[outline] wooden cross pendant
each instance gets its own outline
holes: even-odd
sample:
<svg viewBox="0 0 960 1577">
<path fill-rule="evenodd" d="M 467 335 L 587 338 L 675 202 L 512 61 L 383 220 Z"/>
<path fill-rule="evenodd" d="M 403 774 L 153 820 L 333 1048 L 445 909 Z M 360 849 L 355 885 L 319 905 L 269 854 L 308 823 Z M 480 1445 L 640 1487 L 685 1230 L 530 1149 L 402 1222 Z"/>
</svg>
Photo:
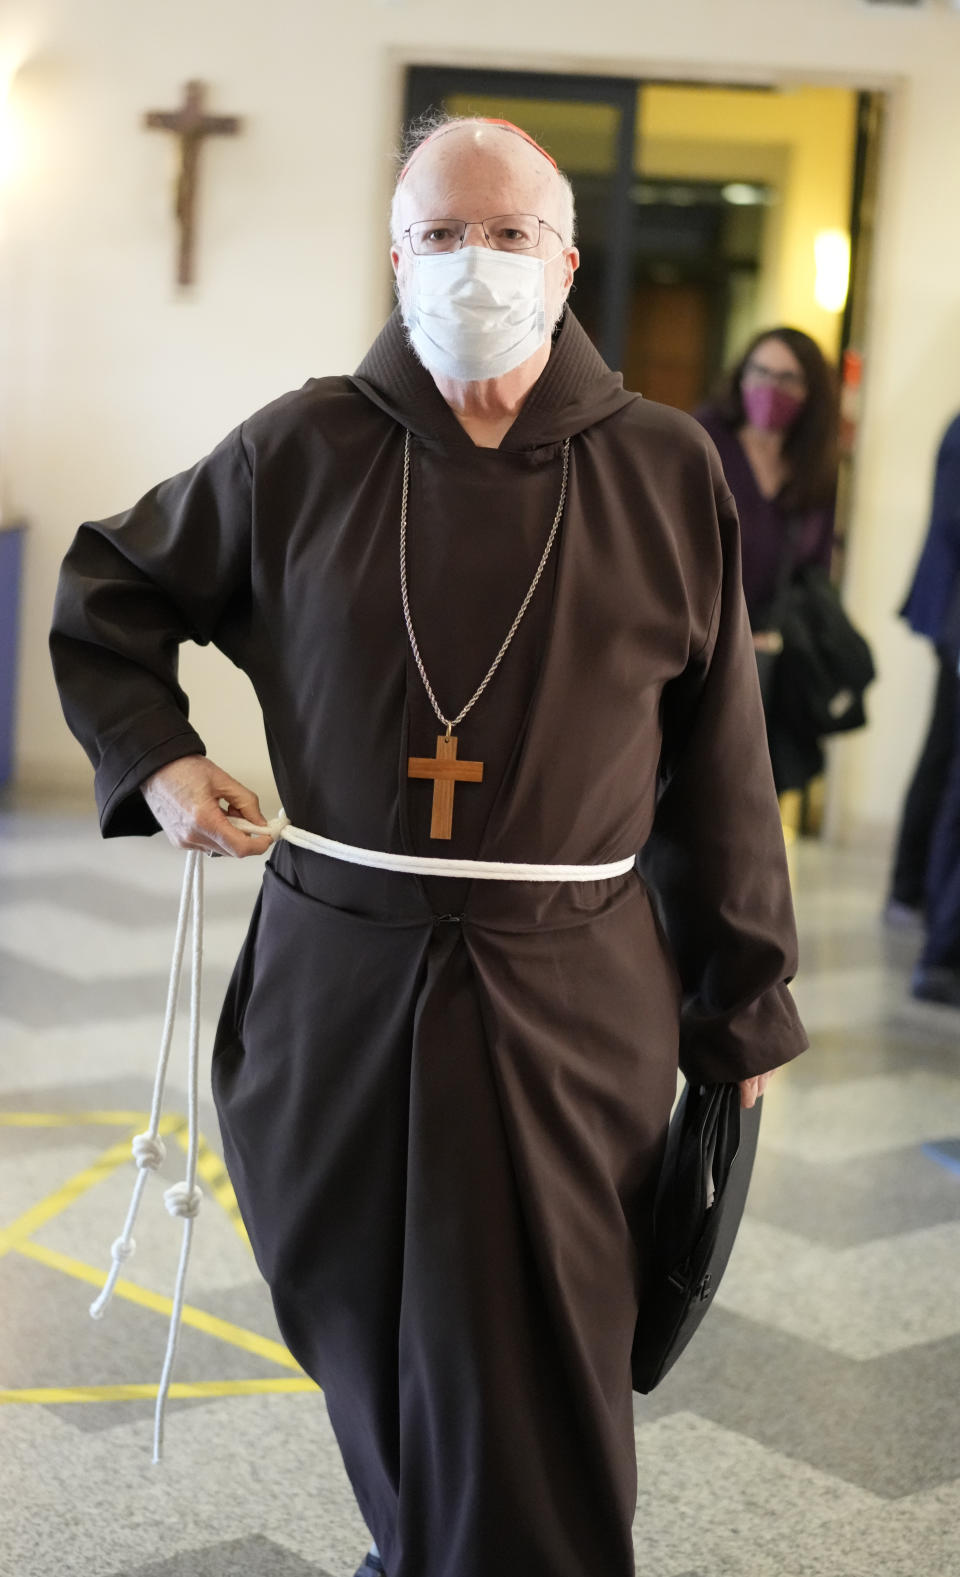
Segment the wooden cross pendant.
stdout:
<svg viewBox="0 0 960 1577">
<path fill-rule="evenodd" d="M 236 116 L 207 116 L 203 111 L 205 88 L 201 81 L 191 81 L 186 84 L 184 105 L 178 110 L 169 112 L 147 112 L 143 121 L 147 128 L 170 131 L 177 136 L 179 143 L 178 171 L 175 193 L 175 214 L 179 227 L 178 283 L 184 285 L 192 283 L 195 213 L 199 153 L 203 138 L 212 135 L 235 135 L 243 124 Z"/>
<path fill-rule="evenodd" d="M 452 835 L 452 819 L 455 782 L 482 782 L 484 764 L 480 761 L 457 760 L 458 737 L 448 735 L 437 736 L 436 758 L 408 757 L 408 777 L 418 779 L 434 779 L 434 788 L 430 836 L 434 839 L 449 839 Z"/>
</svg>

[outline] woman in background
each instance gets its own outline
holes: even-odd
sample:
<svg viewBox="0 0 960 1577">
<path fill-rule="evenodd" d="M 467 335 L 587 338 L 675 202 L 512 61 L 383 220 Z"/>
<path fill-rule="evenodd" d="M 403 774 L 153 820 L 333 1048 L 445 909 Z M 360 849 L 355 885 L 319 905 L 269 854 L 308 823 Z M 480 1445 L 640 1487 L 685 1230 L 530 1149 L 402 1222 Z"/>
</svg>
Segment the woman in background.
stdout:
<svg viewBox="0 0 960 1577">
<path fill-rule="evenodd" d="M 835 376 L 815 341 L 797 328 L 779 327 L 759 333 L 727 376 L 717 399 L 694 413 L 716 443 L 740 516 L 745 596 L 757 652 L 776 653 L 781 645 L 775 619 L 778 595 L 795 567 L 818 565 L 829 572 L 834 541 L 834 508 L 837 479 L 838 396 Z M 785 734 L 778 726 L 775 702 L 766 715 L 777 791 L 803 787 L 823 766 L 820 751 Z"/>
</svg>

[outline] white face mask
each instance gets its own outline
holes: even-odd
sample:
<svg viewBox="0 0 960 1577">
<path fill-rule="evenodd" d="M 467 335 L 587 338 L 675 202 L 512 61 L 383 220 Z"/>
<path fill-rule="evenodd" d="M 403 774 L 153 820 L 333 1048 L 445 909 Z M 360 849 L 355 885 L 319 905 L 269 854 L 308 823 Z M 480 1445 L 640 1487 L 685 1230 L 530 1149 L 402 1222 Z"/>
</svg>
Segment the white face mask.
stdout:
<svg viewBox="0 0 960 1577">
<path fill-rule="evenodd" d="M 544 343 L 549 332 L 546 320 L 544 271 L 547 260 L 470 245 L 451 253 L 414 256 L 409 300 L 403 303 L 403 314 L 411 342 L 419 358 L 430 371 L 462 382 L 500 377 L 522 363 Z"/>
</svg>

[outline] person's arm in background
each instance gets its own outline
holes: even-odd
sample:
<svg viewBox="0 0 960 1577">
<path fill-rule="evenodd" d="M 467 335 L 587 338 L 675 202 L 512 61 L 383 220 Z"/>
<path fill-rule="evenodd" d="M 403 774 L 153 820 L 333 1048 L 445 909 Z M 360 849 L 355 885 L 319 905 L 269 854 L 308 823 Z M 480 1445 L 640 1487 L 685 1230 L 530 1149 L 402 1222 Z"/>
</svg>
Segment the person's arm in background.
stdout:
<svg viewBox="0 0 960 1577">
<path fill-rule="evenodd" d="M 907 595 L 899 611 L 914 632 L 927 638 L 946 655 L 960 647 L 960 415 L 950 423 L 939 447 L 935 466 L 932 504 L 926 534 Z"/>
<path fill-rule="evenodd" d="M 929 536 L 937 546 L 941 572 L 946 585 L 945 604 L 937 640 L 938 646 L 947 648 L 951 655 L 960 654 L 960 415 L 949 426 L 940 446 L 935 467 L 934 485 Z"/>
<path fill-rule="evenodd" d="M 843 544 L 837 540 L 835 504 L 832 502 L 815 511 L 815 527 L 811 532 L 811 545 L 809 562 L 817 564 L 830 574 L 835 551 L 842 552 Z"/>
</svg>

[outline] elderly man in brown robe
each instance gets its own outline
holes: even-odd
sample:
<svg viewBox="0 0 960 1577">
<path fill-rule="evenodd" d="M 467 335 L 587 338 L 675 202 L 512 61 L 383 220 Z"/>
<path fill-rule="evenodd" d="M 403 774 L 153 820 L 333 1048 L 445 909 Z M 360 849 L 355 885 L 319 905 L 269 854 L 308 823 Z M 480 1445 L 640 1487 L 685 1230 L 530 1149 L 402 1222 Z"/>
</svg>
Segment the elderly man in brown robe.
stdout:
<svg viewBox="0 0 960 1577">
<path fill-rule="evenodd" d="M 160 485 L 123 516 L 82 526 L 64 564 L 51 645 L 66 716 L 94 762 L 103 836 L 165 832 L 179 848 L 271 857 L 215 1037 L 213 1082 L 230 1176 L 286 1342 L 323 1390 L 353 1488 L 377 1544 L 360 1570 L 398 1577 L 632 1577 L 636 1484 L 630 1355 L 650 1255 L 652 1198 L 677 1079 L 741 1082 L 745 1105 L 806 1042 L 786 986 L 796 965 L 795 927 L 740 573 L 737 515 L 711 442 L 693 419 L 624 391 L 564 305 L 577 264 L 570 188 L 545 152 L 508 124 L 470 120 L 436 128 L 407 161 L 395 196 L 393 250 L 400 304 L 354 376 L 316 379 L 252 416 L 193 469 Z M 237 830 L 229 815 L 265 824 L 254 795 L 206 757 L 177 678 L 177 645 L 214 641 L 253 680 L 277 780 L 291 824 L 351 846 L 352 860 Z"/>
</svg>

